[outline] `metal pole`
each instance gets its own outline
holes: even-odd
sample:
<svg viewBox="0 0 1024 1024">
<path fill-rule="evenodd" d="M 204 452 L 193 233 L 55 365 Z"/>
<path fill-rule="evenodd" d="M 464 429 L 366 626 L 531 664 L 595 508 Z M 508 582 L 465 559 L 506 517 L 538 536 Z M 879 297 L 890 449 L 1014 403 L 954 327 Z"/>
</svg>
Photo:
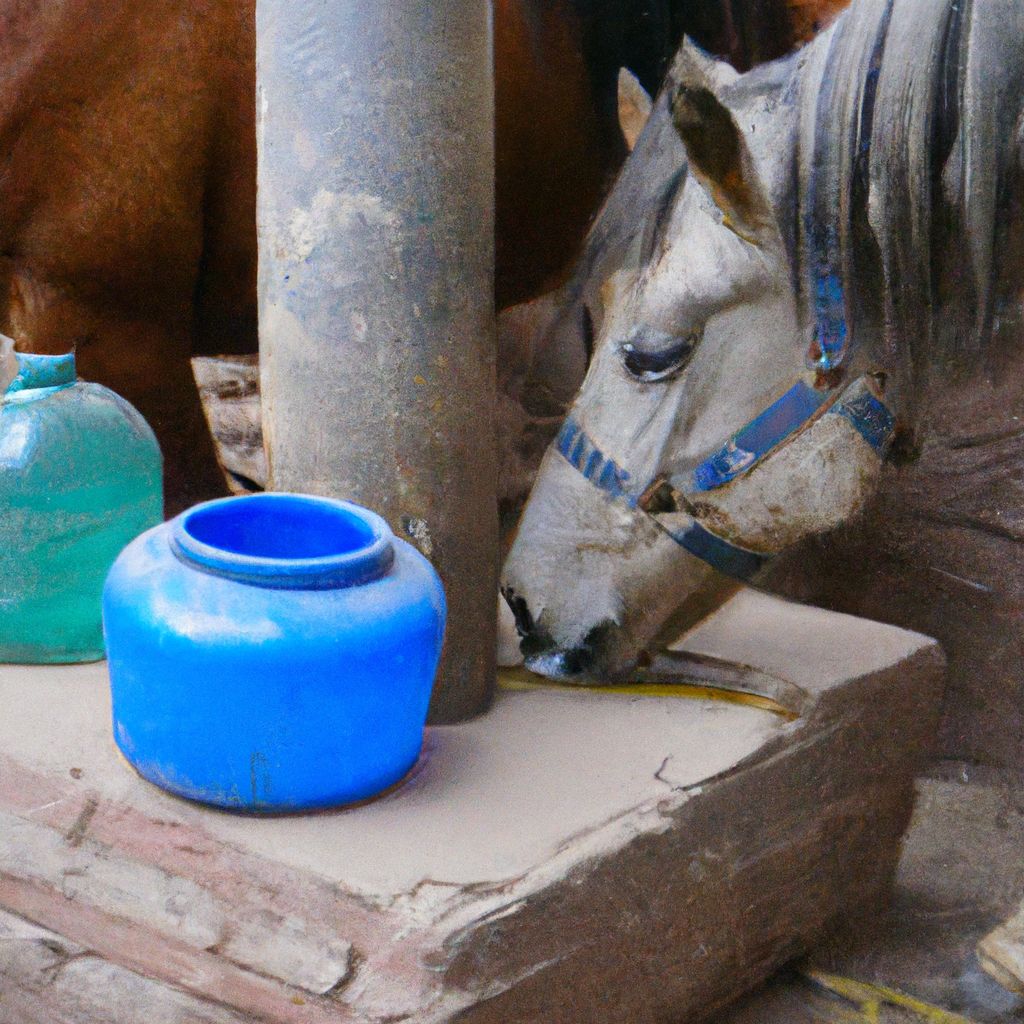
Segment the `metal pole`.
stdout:
<svg viewBox="0 0 1024 1024">
<path fill-rule="evenodd" d="M 489 0 L 257 0 L 260 353 L 264 427 L 272 487 L 348 498 L 377 510 L 434 562 L 445 581 L 449 604 L 448 636 L 431 710 L 432 721 L 459 721 L 485 709 L 493 692 L 498 553 L 494 443 L 495 349 L 493 322 L 493 102 L 491 6 Z"/>
</svg>

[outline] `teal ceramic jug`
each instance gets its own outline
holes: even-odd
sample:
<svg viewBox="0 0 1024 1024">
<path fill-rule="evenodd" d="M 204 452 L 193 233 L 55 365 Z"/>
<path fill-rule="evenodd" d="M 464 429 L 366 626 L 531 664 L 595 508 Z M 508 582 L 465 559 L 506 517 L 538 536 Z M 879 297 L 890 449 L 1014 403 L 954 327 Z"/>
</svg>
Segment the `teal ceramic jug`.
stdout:
<svg viewBox="0 0 1024 1024">
<path fill-rule="evenodd" d="M 134 537 L 162 521 L 162 468 L 159 447 L 149 426 L 130 404 L 105 387 L 77 380 L 74 355 L 50 356 L 15 354 L 18 372 L 0 398 L 0 662 L 60 663 L 96 660 L 103 657 L 101 598 L 104 578 L 119 553 Z"/>
</svg>

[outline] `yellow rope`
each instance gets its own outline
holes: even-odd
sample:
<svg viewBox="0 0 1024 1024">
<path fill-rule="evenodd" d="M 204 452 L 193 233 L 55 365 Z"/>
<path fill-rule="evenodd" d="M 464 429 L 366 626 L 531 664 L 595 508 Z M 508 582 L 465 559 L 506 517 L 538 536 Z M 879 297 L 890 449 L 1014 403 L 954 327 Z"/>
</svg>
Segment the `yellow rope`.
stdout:
<svg viewBox="0 0 1024 1024">
<path fill-rule="evenodd" d="M 861 982 L 813 969 L 803 971 L 807 978 L 824 989 L 856 1005 L 861 1014 L 857 1019 L 865 1024 L 880 1024 L 882 1007 L 888 1006 L 907 1011 L 921 1024 L 974 1024 L 969 1019 L 931 1005 L 892 988 Z"/>
<path fill-rule="evenodd" d="M 501 668 L 498 673 L 498 687 L 508 691 L 524 691 L 552 689 L 645 697 L 668 697 L 714 701 L 753 708 L 770 712 L 790 720 L 795 720 L 798 716 L 773 699 L 761 695 L 740 691 L 729 690 L 703 685 L 679 683 L 657 683 L 601 685 L 587 687 L 544 680 L 522 668 Z"/>
</svg>

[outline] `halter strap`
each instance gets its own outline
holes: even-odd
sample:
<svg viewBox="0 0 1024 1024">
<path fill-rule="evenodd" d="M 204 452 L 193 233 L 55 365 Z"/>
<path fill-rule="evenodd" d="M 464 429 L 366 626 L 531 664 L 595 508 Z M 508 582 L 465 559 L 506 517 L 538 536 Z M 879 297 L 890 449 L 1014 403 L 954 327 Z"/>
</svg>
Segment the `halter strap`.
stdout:
<svg viewBox="0 0 1024 1024">
<path fill-rule="evenodd" d="M 566 419 L 555 441 L 556 450 L 593 485 L 614 499 L 622 500 L 630 507 L 636 509 L 648 485 L 636 486 L 630 473 L 601 451 L 571 413 Z M 740 547 L 712 533 L 691 517 L 687 523 L 675 529 L 667 529 L 652 515 L 657 525 L 677 543 L 689 552 L 725 574 L 746 580 L 762 568 L 766 560 L 765 556 Z"/>
<path fill-rule="evenodd" d="M 795 421 L 796 411 L 808 408 L 811 401 L 796 386 L 735 435 L 716 455 L 702 463 L 694 475 L 712 473 L 711 465 L 723 465 L 732 458 L 730 475 L 713 484 L 719 486 L 746 472 L 812 420 L 825 401 L 820 402 L 799 422 Z M 597 488 L 613 499 L 624 501 L 631 508 L 638 509 L 641 497 L 650 489 L 652 481 L 637 483 L 628 471 L 604 453 L 570 412 L 555 440 L 555 447 L 565 460 Z M 721 573 L 742 580 L 748 580 L 758 573 L 772 556 L 742 547 L 710 531 L 692 516 L 679 512 L 673 515 L 683 523 L 670 529 L 654 515 L 647 513 L 662 530 L 683 548 Z M 850 422 L 866 442 L 883 458 L 894 432 L 895 420 L 891 412 L 860 379 L 849 387 L 825 410 L 824 415 L 838 415 Z M 738 445 L 739 438 L 756 437 L 758 455 Z M 774 443 L 764 446 L 771 437 Z"/>
<path fill-rule="evenodd" d="M 724 446 L 695 468 L 692 480 L 693 489 L 700 492 L 716 489 L 746 472 L 816 418 L 825 409 L 845 416 L 858 430 L 867 442 L 882 455 L 891 438 L 895 423 L 892 412 L 859 381 L 840 394 L 815 389 L 801 380 L 728 440 Z"/>
<path fill-rule="evenodd" d="M 796 383 L 783 395 L 729 439 L 724 446 L 697 467 L 693 475 L 693 487 L 698 491 L 708 491 L 721 486 L 748 470 L 812 419 L 825 404 L 834 399 L 834 395 L 814 389 L 802 380 Z"/>
</svg>

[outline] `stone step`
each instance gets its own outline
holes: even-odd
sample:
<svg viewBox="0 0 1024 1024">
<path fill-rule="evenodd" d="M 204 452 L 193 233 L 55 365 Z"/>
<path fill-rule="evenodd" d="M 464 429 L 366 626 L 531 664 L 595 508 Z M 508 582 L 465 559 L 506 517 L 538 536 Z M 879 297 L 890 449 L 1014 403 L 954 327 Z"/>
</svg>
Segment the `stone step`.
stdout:
<svg viewBox="0 0 1024 1024">
<path fill-rule="evenodd" d="M 103 958 L 109 966 L 261 1022 L 570 1022 L 640 1024 L 707 1017 L 816 941 L 848 909 L 886 896 L 911 808 L 914 774 L 929 750 L 940 698 L 944 663 L 935 643 L 920 635 L 743 591 L 682 641 L 682 650 L 748 667 L 752 679 L 777 678 L 798 718 L 752 704 L 694 697 L 704 691 L 643 689 L 634 693 L 512 687 L 503 690 L 491 713 L 465 725 L 430 729 L 421 761 L 405 783 L 378 801 L 336 812 L 258 820 L 207 809 L 169 796 L 138 778 L 114 751 L 104 665 L 0 669 L 0 906 Z M 0 980 L 20 970 L 0 962 Z"/>
</svg>

